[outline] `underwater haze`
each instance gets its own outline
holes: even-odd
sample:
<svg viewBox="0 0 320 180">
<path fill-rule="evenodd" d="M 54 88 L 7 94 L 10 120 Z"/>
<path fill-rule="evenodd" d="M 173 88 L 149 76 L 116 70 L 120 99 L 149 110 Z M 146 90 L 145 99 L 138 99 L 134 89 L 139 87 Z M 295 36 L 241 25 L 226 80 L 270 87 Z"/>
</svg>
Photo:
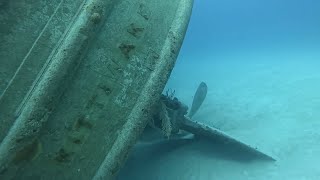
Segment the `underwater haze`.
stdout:
<svg viewBox="0 0 320 180">
<path fill-rule="evenodd" d="M 169 80 L 166 89 L 174 89 L 176 97 L 190 107 L 195 92 L 201 81 L 205 82 L 208 87 L 208 94 L 203 104 L 193 119 L 219 128 L 230 135 L 267 153 L 276 159 L 276 162 L 256 161 L 245 161 L 241 160 L 242 153 L 235 151 L 227 153 L 231 150 L 208 142 L 202 141 L 181 144 L 174 142 L 155 141 L 146 145 L 137 145 L 124 168 L 119 175 L 119 179 L 142 180 L 252 180 L 320 180 L 320 174 L 320 66 L 320 0 L 226 0 L 222 1 L 208 0 L 195 0 L 193 12 L 186 37 L 177 62 Z"/>
</svg>

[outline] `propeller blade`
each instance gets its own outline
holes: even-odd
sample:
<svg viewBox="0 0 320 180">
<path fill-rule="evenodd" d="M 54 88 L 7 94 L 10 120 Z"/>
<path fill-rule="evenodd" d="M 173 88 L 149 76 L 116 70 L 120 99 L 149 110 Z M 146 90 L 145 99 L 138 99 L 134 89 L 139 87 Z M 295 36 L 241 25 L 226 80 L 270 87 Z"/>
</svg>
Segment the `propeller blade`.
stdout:
<svg viewBox="0 0 320 180">
<path fill-rule="evenodd" d="M 202 82 L 201 82 L 197 89 L 197 90 L 194 96 L 192 104 L 188 117 L 190 118 L 194 117 L 193 116 L 198 110 L 202 104 L 206 97 L 207 91 L 207 87 L 206 83 Z"/>
</svg>

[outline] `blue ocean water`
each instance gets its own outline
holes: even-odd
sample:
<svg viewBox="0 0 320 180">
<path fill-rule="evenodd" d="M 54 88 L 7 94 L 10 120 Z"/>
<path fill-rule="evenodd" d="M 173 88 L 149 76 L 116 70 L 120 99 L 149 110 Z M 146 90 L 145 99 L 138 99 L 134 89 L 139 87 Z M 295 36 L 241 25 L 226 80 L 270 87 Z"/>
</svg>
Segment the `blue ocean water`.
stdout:
<svg viewBox="0 0 320 180">
<path fill-rule="evenodd" d="M 151 145 L 143 151 L 137 151 L 133 159 L 130 159 L 124 171 L 132 179 L 188 179 L 205 180 L 209 179 L 242 180 L 252 179 L 257 180 L 271 179 L 312 180 L 320 180 L 320 170 L 318 163 L 320 159 L 320 70 L 320 1 L 314 0 L 246 0 L 241 1 L 229 0 L 221 1 L 195 0 L 193 12 L 186 37 L 174 70 L 165 89 L 174 89 L 178 98 L 183 102 L 190 106 L 197 87 L 203 80 L 208 86 L 208 93 L 205 101 L 198 113 L 194 116 L 194 120 L 218 127 L 236 138 L 272 155 L 277 161 L 272 163 L 260 162 L 241 162 L 221 155 L 226 149 L 220 149 L 207 143 L 199 142 L 178 147 L 171 144 Z"/>
<path fill-rule="evenodd" d="M 247 52 L 260 52 L 269 53 L 277 51 L 289 51 L 293 48 L 304 50 L 319 46 L 319 38 L 320 24 L 319 20 L 320 14 L 319 8 L 320 2 L 315 0 L 284 0 L 280 1 L 276 0 L 251 0 L 237 1 L 233 0 L 219 1 L 210 1 L 195 1 L 192 17 L 181 55 L 182 56 L 194 55 L 198 57 L 208 55 L 227 54 L 231 54 Z"/>
</svg>

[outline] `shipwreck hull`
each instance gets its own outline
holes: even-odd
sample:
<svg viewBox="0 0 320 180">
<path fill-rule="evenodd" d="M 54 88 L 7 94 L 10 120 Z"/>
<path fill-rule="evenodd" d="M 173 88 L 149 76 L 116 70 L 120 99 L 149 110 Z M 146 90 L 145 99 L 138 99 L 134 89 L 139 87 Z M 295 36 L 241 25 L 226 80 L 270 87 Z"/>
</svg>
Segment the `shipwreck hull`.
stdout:
<svg viewBox="0 0 320 180">
<path fill-rule="evenodd" d="M 110 179 L 114 178 L 146 124 L 153 104 L 158 100 L 173 67 L 183 40 L 191 14 L 192 0 L 159 1 L 155 0 L 98 0 L 76 1 L 67 0 L 61 1 L 23 1 L 1 1 L 0 6 L 0 108 L 0 179 Z"/>
</svg>

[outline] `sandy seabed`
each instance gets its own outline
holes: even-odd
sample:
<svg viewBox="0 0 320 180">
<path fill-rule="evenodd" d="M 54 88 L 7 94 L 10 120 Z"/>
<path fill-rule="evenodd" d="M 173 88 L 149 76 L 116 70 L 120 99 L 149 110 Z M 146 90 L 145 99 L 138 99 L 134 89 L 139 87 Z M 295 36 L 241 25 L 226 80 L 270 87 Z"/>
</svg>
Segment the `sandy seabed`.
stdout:
<svg viewBox="0 0 320 180">
<path fill-rule="evenodd" d="M 195 91 L 198 85 L 202 80 L 208 84 L 208 92 L 206 100 L 193 119 L 207 124 L 216 126 L 236 138 L 261 150 L 273 156 L 278 161 L 270 162 L 258 160 L 247 160 L 243 158 L 244 154 L 209 142 L 200 140 L 194 141 L 173 140 L 169 141 L 158 140 L 146 142 L 139 142 L 134 149 L 124 168 L 120 171 L 119 180 L 200 180 L 281 180 L 285 179 L 296 180 L 320 180 L 320 174 L 320 74 L 320 53 L 304 52 L 300 53 L 287 53 L 267 55 L 263 54 L 249 55 L 240 55 L 222 58 L 208 56 L 197 62 L 187 59 L 180 59 L 177 64 L 168 83 L 166 88 L 175 89 L 177 97 L 190 106 Z"/>
</svg>

